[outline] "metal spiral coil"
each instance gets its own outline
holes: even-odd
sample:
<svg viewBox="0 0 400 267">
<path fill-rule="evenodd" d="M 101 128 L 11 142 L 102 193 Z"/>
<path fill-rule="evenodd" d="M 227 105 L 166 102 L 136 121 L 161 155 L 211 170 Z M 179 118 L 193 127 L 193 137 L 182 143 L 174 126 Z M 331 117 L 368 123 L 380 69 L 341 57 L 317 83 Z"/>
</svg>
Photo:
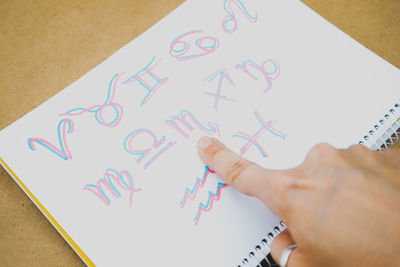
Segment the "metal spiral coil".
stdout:
<svg viewBox="0 0 400 267">
<path fill-rule="evenodd" d="M 276 267 L 280 266 L 272 259 L 270 252 L 270 247 L 274 238 L 281 232 L 286 229 L 286 225 L 281 221 L 280 225 L 274 227 L 272 232 L 268 233 L 266 237 L 261 240 L 260 244 L 256 245 L 253 251 L 248 254 L 248 257 L 243 259 L 241 264 L 237 267 Z"/>
<path fill-rule="evenodd" d="M 370 146 L 372 150 L 386 150 L 391 148 L 400 141 L 400 100 L 398 104 L 397 102 L 383 117 L 363 138 L 363 140 L 359 142 L 359 144 L 368 145 Z M 380 134 L 379 138 L 377 138 L 375 142 L 369 145 L 369 140 L 376 134 Z M 394 118 L 397 119 L 392 125 L 387 126 L 388 120 L 394 116 L 398 116 Z"/>
</svg>

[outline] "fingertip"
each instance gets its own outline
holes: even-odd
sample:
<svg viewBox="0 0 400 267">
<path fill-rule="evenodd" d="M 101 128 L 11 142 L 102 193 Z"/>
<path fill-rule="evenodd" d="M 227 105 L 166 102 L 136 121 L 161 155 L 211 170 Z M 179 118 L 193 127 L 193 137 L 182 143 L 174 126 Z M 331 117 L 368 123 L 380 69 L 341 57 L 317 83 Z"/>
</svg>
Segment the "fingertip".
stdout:
<svg viewBox="0 0 400 267">
<path fill-rule="evenodd" d="M 207 148 L 213 143 L 213 139 L 207 136 L 202 136 L 202 138 L 201 136 L 197 142 L 198 150 L 201 151 L 205 150 Z"/>
<path fill-rule="evenodd" d="M 220 141 L 215 138 L 210 137 L 206 136 L 200 137 L 197 143 L 197 148 L 199 153 L 201 157 L 207 164 L 211 164 L 211 162 L 210 162 L 212 158 L 215 153 L 215 151 L 220 150 L 225 147 Z"/>
</svg>

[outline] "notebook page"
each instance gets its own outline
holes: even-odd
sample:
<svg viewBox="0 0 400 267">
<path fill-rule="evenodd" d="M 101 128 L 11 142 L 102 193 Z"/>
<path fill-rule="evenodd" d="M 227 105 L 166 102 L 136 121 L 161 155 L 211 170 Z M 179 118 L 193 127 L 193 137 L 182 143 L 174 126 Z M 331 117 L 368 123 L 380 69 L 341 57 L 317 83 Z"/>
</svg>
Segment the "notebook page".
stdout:
<svg viewBox="0 0 400 267">
<path fill-rule="evenodd" d="M 235 151 L 265 167 L 277 169 L 289 168 L 300 164 L 311 146 L 324 141 L 340 147 L 346 147 L 360 140 L 399 97 L 399 70 L 360 45 L 298 1 L 238 1 L 192 0 L 185 3 L 145 33 L 124 47 L 97 67 L 35 110 L 0 132 L 0 156 L 93 262 L 100 266 L 159 266 L 235 266 L 279 223 L 279 219 L 257 200 L 237 193 L 203 164 L 196 153 L 196 141 L 202 134 L 219 138 Z"/>
</svg>

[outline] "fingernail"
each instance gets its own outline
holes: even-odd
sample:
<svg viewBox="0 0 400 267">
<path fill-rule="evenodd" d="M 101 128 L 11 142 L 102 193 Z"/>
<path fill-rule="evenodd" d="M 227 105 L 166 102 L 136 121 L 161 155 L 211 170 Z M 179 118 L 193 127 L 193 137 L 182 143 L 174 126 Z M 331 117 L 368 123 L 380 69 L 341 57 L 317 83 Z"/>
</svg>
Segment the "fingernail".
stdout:
<svg viewBox="0 0 400 267">
<path fill-rule="evenodd" d="M 199 139 L 197 145 L 198 143 L 198 148 L 201 150 L 203 150 L 210 146 L 213 142 L 212 138 L 205 136 L 204 136 Z"/>
</svg>

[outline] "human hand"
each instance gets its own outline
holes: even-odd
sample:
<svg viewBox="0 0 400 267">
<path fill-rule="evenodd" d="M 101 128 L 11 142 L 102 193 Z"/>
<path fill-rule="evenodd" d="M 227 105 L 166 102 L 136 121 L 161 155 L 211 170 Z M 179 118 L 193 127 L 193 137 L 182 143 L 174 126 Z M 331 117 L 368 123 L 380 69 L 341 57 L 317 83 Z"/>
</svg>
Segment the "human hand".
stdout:
<svg viewBox="0 0 400 267">
<path fill-rule="evenodd" d="M 297 247 L 290 256 L 287 267 L 336 266 L 400 266 L 400 151 L 371 151 L 361 145 L 354 145 L 347 149 L 336 149 L 326 144 L 320 144 L 312 148 L 301 165 L 293 169 L 280 171 L 265 169 L 235 154 L 216 139 L 202 136 L 198 143 L 199 154 L 206 163 L 229 184 L 242 193 L 256 197 L 268 206 L 287 225 L 287 229 L 275 238 L 271 247 L 272 256 L 278 262 L 283 249 L 296 242 Z"/>
</svg>

